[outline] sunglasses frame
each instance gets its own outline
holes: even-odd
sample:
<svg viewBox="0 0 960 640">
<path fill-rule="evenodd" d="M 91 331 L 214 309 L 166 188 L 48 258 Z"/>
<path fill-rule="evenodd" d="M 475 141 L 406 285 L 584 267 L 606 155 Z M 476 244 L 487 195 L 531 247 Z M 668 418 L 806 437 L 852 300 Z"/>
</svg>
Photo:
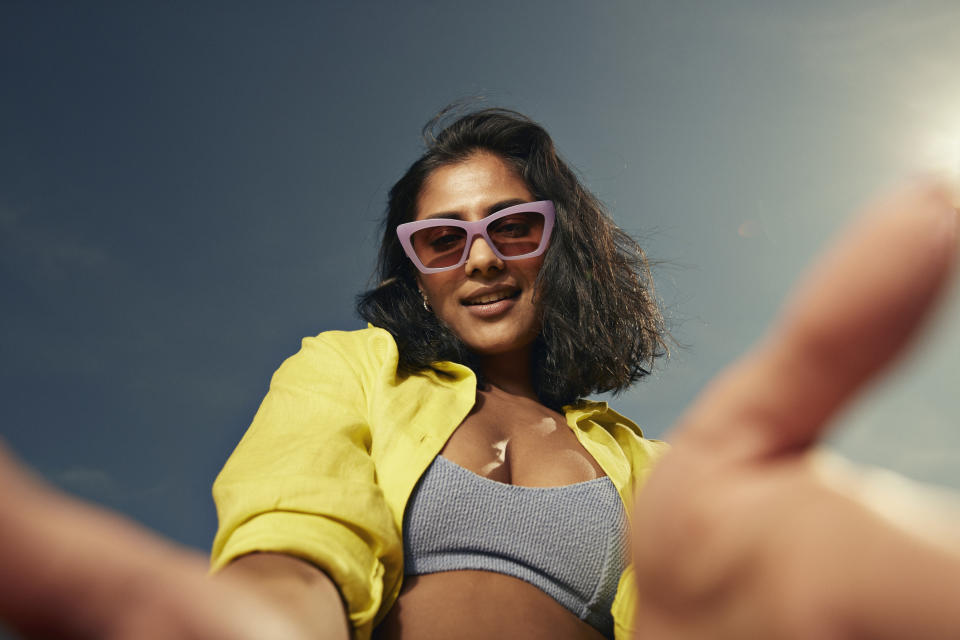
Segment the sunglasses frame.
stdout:
<svg viewBox="0 0 960 640">
<path fill-rule="evenodd" d="M 532 258 L 542 255 L 548 247 L 556 216 L 554 203 L 550 199 L 514 205 L 493 213 L 478 221 L 465 221 L 453 218 L 436 218 L 399 224 L 395 230 L 406 255 L 422 273 L 428 274 L 446 271 L 462 266 L 467 260 L 475 238 L 479 236 L 483 238 L 496 256 L 502 260 L 514 260 Z M 517 256 L 506 256 L 501 254 L 488 235 L 487 229 L 490 224 L 500 219 L 521 212 L 539 212 L 544 218 L 544 225 L 539 246 L 535 251 Z M 412 245 L 412 235 L 421 230 L 437 226 L 463 228 L 467 235 L 463 253 L 457 263 L 449 266 L 435 268 L 427 267 L 421 262 Z"/>
</svg>

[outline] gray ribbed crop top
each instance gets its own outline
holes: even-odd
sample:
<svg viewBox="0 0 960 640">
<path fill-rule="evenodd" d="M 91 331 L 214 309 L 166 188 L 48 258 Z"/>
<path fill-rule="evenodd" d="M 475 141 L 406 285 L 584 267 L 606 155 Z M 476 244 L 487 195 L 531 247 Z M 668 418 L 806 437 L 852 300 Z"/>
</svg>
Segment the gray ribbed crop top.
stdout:
<svg viewBox="0 0 960 640">
<path fill-rule="evenodd" d="M 613 622 L 610 610 L 621 574 L 626 564 L 627 532 L 626 517 L 620 496 L 608 477 L 557 487 L 525 487 L 497 482 L 476 474 L 438 455 L 420 480 L 406 508 L 403 533 L 405 575 L 418 575 L 455 570 L 487 570 L 520 578 L 542 590 L 607 637 L 613 637 Z"/>
</svg>

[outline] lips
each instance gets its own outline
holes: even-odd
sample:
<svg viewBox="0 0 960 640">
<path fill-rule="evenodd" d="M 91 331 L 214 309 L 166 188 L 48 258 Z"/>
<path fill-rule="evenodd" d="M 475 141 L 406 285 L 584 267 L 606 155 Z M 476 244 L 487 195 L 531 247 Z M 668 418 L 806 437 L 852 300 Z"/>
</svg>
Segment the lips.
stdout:
<svg viewBox="0 0 960 640">
<path fill-rule="evenodd" d="M 481 291 L 465 298 L 460 303 L 466 306 L 470 306 L 491 305 L 501 301 L 508 300 L 520 296 L 520 289 L 513 287 L 508 288 L 501 288 L 494 290 Z"/>
</svg>

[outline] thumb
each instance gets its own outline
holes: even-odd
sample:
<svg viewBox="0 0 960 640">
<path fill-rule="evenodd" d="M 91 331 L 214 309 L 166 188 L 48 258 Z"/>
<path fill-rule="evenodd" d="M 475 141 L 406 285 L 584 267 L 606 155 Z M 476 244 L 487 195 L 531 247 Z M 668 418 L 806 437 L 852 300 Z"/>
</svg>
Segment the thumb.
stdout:
<svg viewBox="0 0 960 640">
<path fill-rule="evenodd" d="M 949 278 L 958 252 L 958 216 L 945 185 L 928 180 L 912 185 L 874 206 L 853 222 L 809 272 L 789 298 L 780 317 L 762 341 L 711 384 L 681 421 L 673 440 L 686 446 L 706 447 L 719 463 L 759 459 L 806 448 L 817 439 L 829 418 L 869 380 L 895 358 L 930 311 Z"/>
</svg>

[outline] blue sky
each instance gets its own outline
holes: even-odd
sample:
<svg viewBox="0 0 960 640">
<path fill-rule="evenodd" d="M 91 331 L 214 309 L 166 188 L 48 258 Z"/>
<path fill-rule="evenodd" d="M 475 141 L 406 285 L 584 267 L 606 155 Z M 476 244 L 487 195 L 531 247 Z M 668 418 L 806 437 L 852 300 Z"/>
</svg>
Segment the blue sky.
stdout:
<svg viewBox="0 0 960 640">
<path fill-rule="evenodd" d="M 441 106 L 467 95 L 524 111 L 548 127 L 566 158 L 658 264 L 654 275 L 679 346 L 653 377 L 612 401 L 654 436 L 661 435 L 708 379 L 758 337 L 803 266 L 855 208 L 920 168 L 960 168 L 959 6 L 951 0 L 916 2 L 680 2 L 531 2 L 119 3 L 3 2 L 0 6 L 0 237 L 2 435 L 19 454 L 58 486 L 113 507 L 186 544 L 206 549 L 216 527 L 209 484 L 253 416 L 273 371 L 306 334 L 363 326 L 352 311 L 354 296 L 369 282 L 386 191 L 421 150 L 418 130 Z M 956 416 L 959 291 L 957 286 L 920 349 L 843 418 L 832 443 L 855 460 L 885 465 L 916 478 L 960 488 L 960 436 Z"/>
</svg>

